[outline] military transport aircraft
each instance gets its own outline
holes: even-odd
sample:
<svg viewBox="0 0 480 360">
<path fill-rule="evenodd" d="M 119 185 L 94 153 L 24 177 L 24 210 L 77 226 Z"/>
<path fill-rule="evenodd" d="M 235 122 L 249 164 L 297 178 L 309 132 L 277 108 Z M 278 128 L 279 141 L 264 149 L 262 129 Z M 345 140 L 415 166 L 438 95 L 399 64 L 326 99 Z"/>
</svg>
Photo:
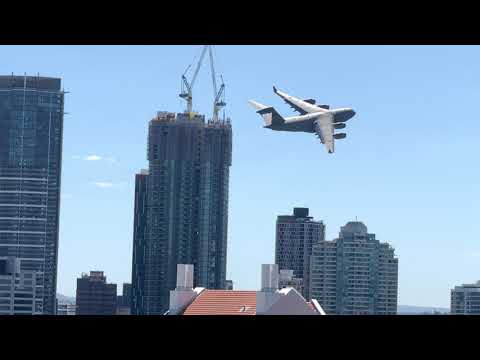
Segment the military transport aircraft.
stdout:
<svg viewBox="0 0 480 360">
<path fill-rule="evenodd" d="M 346 127 L 345 122 L 350 119 L 356 114 L 354 110 L 350 108 L 344 108 L 330 109 L 329 105 L 315 105 L 316 101 L 313 99 L 302 100 L 278 90 L 274 85 L 273 89 L 275 94 L 279 96 L 296 111 L 301 115 L 283 118 L 273 107 L 263 105 L 255 101 L 251 100 L 249 102 L 265 120 L 265 127 L 273 130 L 282 131 L 316 133 L 320 140 L 326 147 L 329 153 L 334 153 L 334 139 L 342 139 L 346 137 L 346 133 L 340 133 L 334 134 L 334 129 L 342 129 Z"/>
</svg>

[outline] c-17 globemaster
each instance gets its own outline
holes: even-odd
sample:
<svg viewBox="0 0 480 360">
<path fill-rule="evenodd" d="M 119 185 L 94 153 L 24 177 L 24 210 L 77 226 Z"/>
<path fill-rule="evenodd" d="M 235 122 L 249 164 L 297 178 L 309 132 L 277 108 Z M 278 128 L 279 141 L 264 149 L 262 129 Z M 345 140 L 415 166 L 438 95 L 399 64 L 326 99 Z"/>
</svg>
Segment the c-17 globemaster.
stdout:
<svg viewBox="0 0 480 360">
<path fill-rule="evenodd" d="M 334 134 L 334 129 L 342 129 L 346 127 L 345 122 L 350 119 L 355 115 L 355 111 L 350 108 L 344 108 L 330 109 L 328 105 L 315 105 L 316 101 L 313 99 L 302 100 L 280 91 L 273 86 L 274 93 L 278 95 L 295 110 L 301 115 L 283 118 L 273 107 L 266 106 L 252 100 L 248 101 L 264 119 L 265 123 L 265 127 L 273 130 L 282 131 L 315 133 L 326 147 L 329 153 L 334 153 L 334 139 L 342 139 L 346 137 L 346 133 L 340 133 Z"/>
</svg>

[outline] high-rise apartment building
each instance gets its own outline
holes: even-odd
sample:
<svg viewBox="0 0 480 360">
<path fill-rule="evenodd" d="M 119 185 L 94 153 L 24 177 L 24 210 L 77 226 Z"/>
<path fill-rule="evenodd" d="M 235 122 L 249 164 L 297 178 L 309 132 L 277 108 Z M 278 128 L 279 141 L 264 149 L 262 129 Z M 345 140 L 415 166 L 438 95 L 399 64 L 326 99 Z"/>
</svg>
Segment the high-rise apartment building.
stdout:
<svg viewBox="0 0 480 360">
<path fill-rule="evenodd" d="M 128 283 L 124 283 L 123 286 L 122 294 L 121 296 L 117 296 L 117 314 L 126 315 L 132 314 L 131 313 L 132 291 L 132 286 Z"/>
<path fill-rule="evenodd" d="M 149 125 L 147 158 L 149 162 L 149 169 L 136 175 L 134 231 L 132 278 L 133 314 L 163 314 L 169 307 L 169 291 L 175 288 L 177 264 L 182 263 L 194 264 L 196 269 L 194 281 L 195 285 L 211 289 L 224 289 L 226 285 L 226 270 L 229 168 L 231 164 L 231 151 L 232 133 L 230 120 L 205 121 L 204 116 L 179 113 L 159 112 Z"/>
<path fill-rule="evenodd" d="M 122 305 L 130 307 L 131 303 L 132 295 L 132 285 L 129 283 L 124 283 L 122 289 L 121 303 Z"/>
<path fill-rule="evenodd" d="M 368 315 L 374 314 L 385 315 L 396 314 L 397 308 L 398 276 L 398 260 L 395 256 L 393 248 L 388 244 L 376 240 L 375 235 L 367 232 L 367 227 L 361 222 L 348 222 L 342 227 L 338 238 L 332 241 L 323 241 L 313 246 L 313 253 L 311 259 L 311 295 L 319 301 L 327 314 Z"/>
<path fill-rule="evenodd" d="M 325 232 L 325 227 L 322 221 L 314 221 L 313 217 L 309 217 L 309 208 L 294 208 L 293 215 L 282 215 L 277 217 L 276 230 L 275 263 L 279 265 L 279 270 L 293 270 L 293 275 L 297 278 L 302 280 L 304 285 L 302 294 L 308 301 L 311 297 L 309 291 L 310 259 L 313 244 L 317 243 L 324 240 Z"/>
<path fill-rule="evenodd" d="M 455 286 L 455 288 L 451 290 L 451 300 L 450 313 L 456 315 L 480 315 L 480 281 L 478 281 L 474 284 L 466 284 L 459 286 Z"/>
<path fill-rule="evenodd" d="M 135 188 L 134 211 L 133 249 L 132 264 L 132 287 L 131 314 L 140 315 L 145 313 L 145 305 L 146 299 L 144 295 L 146 285 L 145 280 L 145 236 L 147 215 L 146 214 L 147 184 L 148 170 L 142 169 L 139 173 L 135 175 Z"/>
<path fill-rule="evenodd" d="M 57 305 L 57 311 L 56 315 L 63 316 L 69 315 L 68 316 L 76 315 L 76 304 L 74 303 L 70 303 L 58 302 Z"/>
<path fill-rule="evenodd" d="M 115 284 L 108 283 L 103 271 L 90 271 L 90 275 L 82 274 L 82 277 L 77 279 L 76 300 L 76 315 L 115 315 L 117 311 L 117 285 Z"/>
<path fill-rule="evenodd" d="M 59 216 L 62 147 L 64 104 L 64 93 L 61 89 L 61 79 L 36 76 L 0 76 L 0 257 L 16 257 L 20 262 L 22 271 L 34 271 L 36 275 L 35 314 L 55 314 L 57 269 Z"/>
<path fill-rule="evenodd" d="M 14 257 L 4 257 L 0 259 L 0 315 L 31 315 L 35 314 L 35 302 L 36 280 L 35 271 L 21 270 L 21 265 L 19 260 Z"/>
</svg>

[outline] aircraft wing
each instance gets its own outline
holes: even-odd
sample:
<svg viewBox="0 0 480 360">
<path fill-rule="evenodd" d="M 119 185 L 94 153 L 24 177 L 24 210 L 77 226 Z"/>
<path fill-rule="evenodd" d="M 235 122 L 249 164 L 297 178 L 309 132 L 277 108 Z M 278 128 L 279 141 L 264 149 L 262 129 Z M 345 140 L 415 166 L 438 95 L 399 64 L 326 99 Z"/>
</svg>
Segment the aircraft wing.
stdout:
<svg viewBox="0 0 480 360">
<path fill-rule="evenodd" d="M 315 127 L 315 131 L 317 135 L 321 141 L 326 147 L 329 153 L 334 153 L 334 138 L 333 115 L 329 113 L 323 114 L 318 116 L 318 117 L 314 122 Z"/>
<path fill-rule="evenodd" d="M 304 100 L 291 96 L 279 90 L 274 86 L 273 89 L 275 93 L 279 96 L 296 111 L 303 115 L 314 112 L 324 112 L 325 110 L 316 106 L 312 103 L 312 99 Z"/>
</svg>

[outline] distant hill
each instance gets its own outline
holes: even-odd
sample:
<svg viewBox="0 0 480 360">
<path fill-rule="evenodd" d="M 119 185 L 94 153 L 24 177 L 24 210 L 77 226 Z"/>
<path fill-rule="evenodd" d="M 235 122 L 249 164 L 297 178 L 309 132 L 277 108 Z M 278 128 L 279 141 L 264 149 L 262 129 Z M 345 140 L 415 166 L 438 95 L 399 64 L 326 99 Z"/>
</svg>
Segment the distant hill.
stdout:
<svg viewBox="0 0 480 360">
<path fill-rule="evenodd" d="M 75 297 L 71 297 L 65 296 L 61 294 L 57 294 L 57 299 L 60 304 L 74 304 L 76 300 Z"/>
<path fill-rule="evenodd" d="M 424 307 L 418 306 L 402 305 L 398 305 L 397 310 L 397 314 L 400 315 L 422 315 L 433 314 L 436 312 L 438 312 L 442 314 L 449 314 L 450 310 L 450 309 L 446 308 L 434 307 Z"/>
</svg>

